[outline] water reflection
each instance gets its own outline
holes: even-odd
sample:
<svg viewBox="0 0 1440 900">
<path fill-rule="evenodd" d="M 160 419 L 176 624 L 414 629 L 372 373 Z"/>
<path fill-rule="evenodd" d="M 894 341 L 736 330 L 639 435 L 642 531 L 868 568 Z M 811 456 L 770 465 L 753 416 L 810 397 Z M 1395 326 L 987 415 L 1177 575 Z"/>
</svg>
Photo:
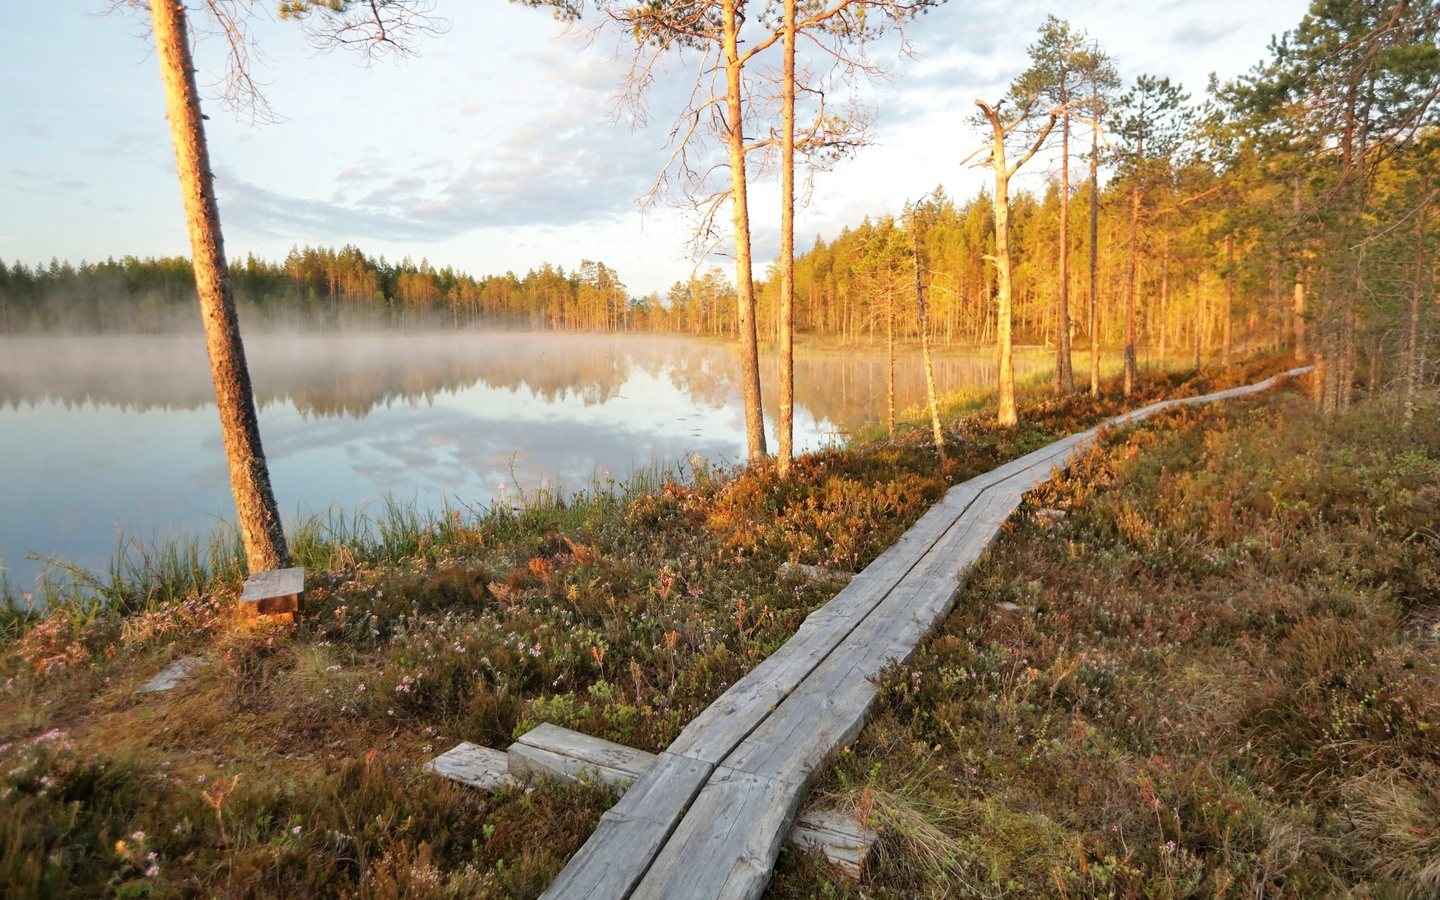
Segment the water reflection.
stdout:
<svg viewBox="0 0 1440 900">
<path fill-rule="evenodd" d="M 260 335 L 247 339 L 247 353 L 260 408 L 290 404 L 305 418 L 365 417 L 380 409 L 433 404 L 436 397 L 480 386 L 525 394 L 548 405 L 573 398 L 587 406 L 612 401 L 635 372 L 666 381 L 696 404 L 715 409 L 734 400 L 738 367 L 730 345 L 662 337 L 472 333 L 446 334 Z M 0 338 L 0 406 L 13 409 L 51 402 L 69 409 L 87 405 L 110 406 L 134 412 L 196 410 L 213 404 L 213 390 L 200 336 L 151 336 Z M 886 360 L 879 351 L 861 351 L 802 355 L 795 362 L 796 404 L 844 434 L 884 417 Z M 994 386 L 994 362 L 975 356 L 939 356 L 935 362 L 937 384 L 942 392 L 973 386 Z M 920 404 L 925 397 L 922 364 L 912 353 L 896 360 L 897 404 L 902 409 Z M 770 405 L 778 362 L 767 354 L 762 375 Z M 1022 377 L 1039 366 L 1022 360 L 1016 365 Z"/>
<path fill-rule="evenodd" d="M 549 484 L 573 491 L 609 474 L 619 479 L 654 461 L 669 463 L 695 453 L 714 461 L 736 461 L 744 448 L 743 410 L 738 397 L 736 356 L 729 345 L 658 337 L 472 333 L 256 336 L 246 341 L 277 498 L 287 514 L 324 509 L 332 503 L 351 508 L 388 494 L 430 509 L 447 502 L 484 505 L 500 493 Z M 117 530 L 145 536 L 200 532 L 233 513 L 203 341 L 199 336 L 0 338 L 0 552 L 18 589 L 32 584 L 37 566 L 20 558 L 34 550 L 96 568 L 115 552 Z M 796 447 L 811 449 L 884 415 L 885 367 L 883 356 L 826 354 L 800 357 L 796 364 Z M 936 364 L 942 391 L 994 380 L 993 363 L 981 359 L 945 358 Z M 919 360 L 903 359 L 896 365 L 901 407 L 924 399 Z M 764 375 L 773 442 L 775 360 L 767 357 Z"/>
</svg>

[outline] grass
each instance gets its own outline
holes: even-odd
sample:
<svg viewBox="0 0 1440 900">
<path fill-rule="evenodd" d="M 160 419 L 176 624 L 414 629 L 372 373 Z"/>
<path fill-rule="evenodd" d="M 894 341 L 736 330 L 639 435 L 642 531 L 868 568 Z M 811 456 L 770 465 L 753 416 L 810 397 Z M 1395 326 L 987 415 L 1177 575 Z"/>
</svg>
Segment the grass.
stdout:
<svg viewBox="0 0 1440 900">
<path fill-rule="evenodd" d="M 291 536 L 296 558 L 309 568 L 306 615 L 292 628 L 247 622 L 237 614 L 233 540 L 224 538 L 208 554 L 186 546 L 137 554 L 101 578 L 75 578 L 44 613 L 12 611 L 0 658 L 0 801 L 19 814 L 0 818 L 0 881 L 14 896 L 535 896 L 591 831 L 609 799 L 596 790 L 558 785 L 483 795 L 423 773 L 419 764 L 461 739 L 499 747 L 545 720 L 649 750 L 667 746 L 687 721 L 783 642 L 837 587 L 777 573 L 785 561 L 858 572 L 953 484 L 1138 403 L 1252 381 L 1287 365 L 1269 358 L 1227 374 L 1155 378 L 1134 399 L 1027 395 L 1021 429 L 997 430 L 985 411 L 948 414 L 949 463 L 939 467 L 925 431 L 805 456 L 787 481 L 768 469 L 659 472 L 632 486 L 603 482 L 568 498 L 548 493 L 422 518 L 403 506 L 310 519 Z M 1072 713 L 1048 719 L 1030 709 L 1070 701 L 1079 676 L 1063 674 L 1071 655 L 1012 657 L 992 648 L 895 675 L 876 724 L 838 766 L 828 790 L 883 818 L 888 860 L 863 891 L 1016 883 L 1048 892 L 1061 861 L 1082 874 L 1065 883 L 1077 894 L 1113 854 L 1114 885 L 1155 862 L 1094 839 L 1095 858 L 1068 855 L 1074 826 L 1027 802 L 1011 806 L 996 788 L 982 798 L 938 789 L 932 770 L 956 771 L 953 753 L 984 753 L 970 764 L 994 786 L 1033 771 L 1006 753 L 1029 746 L 1055 785 L 1081 784 L 1114 796 L 1115 759 L 1065 776 L 1060 755 L 1033 751 L 1067 733 Z M 1350 786 L 1385 808 L 1430 815 L 1416 772 L 1387 757 L 1386 773 Z M 135 696 L 133 689 L 173 657 L 201 655 L 208 664 L 172 694 Z M 775 883 L 781 896 L 854 891 L 794 858 Z M 1131 520 L 1115 512 L 1076 539 L 1085 551 L 1065 567 L 1126 556 L 1100 543 Z M 1025 599 L 1032 578 L 1003 574 L 1002 553 L 974 581 L 980 590 Z M 1089 656 L 1084 671 L 1118 705 L 1129 675 Z M 1149 593 L 1150 608 L 1114 614 L 1159 629 L 1165 616 Z M 1182 434 L 1207 434 L 1212 418 L 1171 418 Z M 1192 553 L 1181 529 L 1167 525 L 1165 553 Z M 979 720 L 955 719 L 951 737 L 924 701 Z M 1147 819 L 1125 820 L 1124 846 L 1139 846 Z M 1397 517 L 1411 480 L 1383 489 Z M 1067 488 L 1098 504 L 1090 471 Z M 1320 496 L 1299 489 L 1287 502 L 1320 509 Z M 1408 570 L 1397 562 L 1375 572 L 1392 583 Z M 1367 721 L 1358 699 L 1336 721 Z M 1116 562 L 1119 583 L 1147 566 Z M 1064 529 L 1086 523 L 1078 499 Z M 1145 766 L 1155 790 L 1175 790 Z M 1112 657 L 1135 635 L 1117 632 Z M 942 636 L 920 658 L 950 648 Z M 1154 727 L 1150 713 L 1125 734 Z M 1384 841 L 1386 817 L 1369 828 Z M 1166 650 L 1147 664 L 1163 672 Z M 1126 469 L 1103 476 L 1123 486 Z"/>
</svg>

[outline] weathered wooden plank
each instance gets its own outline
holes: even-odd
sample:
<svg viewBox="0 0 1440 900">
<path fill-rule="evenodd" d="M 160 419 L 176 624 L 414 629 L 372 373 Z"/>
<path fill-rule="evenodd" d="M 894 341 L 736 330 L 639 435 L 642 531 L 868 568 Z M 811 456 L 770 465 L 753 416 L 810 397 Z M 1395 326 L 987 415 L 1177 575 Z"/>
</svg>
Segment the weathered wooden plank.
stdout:
<svg viewBox="0 0 1440 900">
<path fill-rule="evenodd" d="M 515 785 L 517 781 L 509 774 L 507 753 L 467 742 L 462 742 L 452 749 L 425 763 L 423 768 L 442 776 L 484 790 L 494 790 Z"/>
<path fill-rule="evenodd" d="M 800 814 L 789 835 L 789 841 L 800 849 L 819 853 L 832 865 L 849 877 L 858 880 L 862 877 L 874 853 L 879 836 L 877 832 L 857 822 L 853 815 L 834 809 L 810 809 Z"/>
<path fill-rule="evenodd" d="M 608 769 L 624 775 L 627 782 L 632 782 L 641 776 L 656 760 L 656 755 L 549 723 L 543 723 L 522 736 L 510 749 L 514 750 L 516 746 L 523 746 L 574 759 L 582 764 Z"/>
<path fill-rule="evenodd" d="M 239 600 L 243 607 L 261 615 L 272 615 L 297 612 L 304 609 L 303 600 L 305 577 L 305 571 L 302 566 L 283 569 L 253 573 L 246 580 Z"/>
<path fill-rule="evenodd" d="M 627 897 L 640 881 L 713 770 L 711 764 L 665 752 L 659 755 L 655 763 L 601 819 L 596 830 L 541 896 L 554 900 L 596 900 Z"/>
<path fill-rule="evenodd" d="M 677 828 L 631 896 L 633 900 L 671 900 L 675 898 L 724 898 L 728 900 L 752 900 L 759 897 L 768 882 L 782 839 L 794 821 L 795 806 L 788 802 L 786 786 L 751 774 L 730 771 L 718 768 L 695 800 L 694 806 Z"/>
<path fill-rule="evenodd" d="M 170 690 L 174 688 L 197 669 L 205 665 L 206 661 L 203 657 L 194 656 L 177 659 L 173 661 L 154 676 L 136 689 L 135 693 L 161 692 Z"/>
<path fill-rule="evenodd" d="M 725 759 L 724 765 L 803 787 L 807 785 L 822 761 L 835 749 L 852 741 L 863 724 L 877 692 L 873 679 L 891 665 L 906 661 L 921 638 L 939 624 L 962 584 L 963 570 L 980 557 L 996 538 L 1000 526 L 1019 501 L 1008 491 L 987 492 L 957 523 L 924 566 L 917 568 L 772 714 Z"/>
<path fill-rule="evenodd" d="M 837 596 L 807 618 L 788 642 L 735 683 L 710 706 L 689 723 L 668 751 L 716 764 L 746 737 L 825 658 L 941 540 L 961 514 L 975 502 L 981 492 L 967 484 L 953 487 L 943 502 L 926 514 L 905 537 L 854 578 Z"/>
<path fill-rule="evenodd" d="M 637 896 L 754 897 L 763 891 L 778 852 L 775 821 L 791 821 L 821 763 L 839 746 L 851 742 L 862 728 L 877 691 L 873 678 L 895 661 L 907 659 L 921 637 L 937 624 L 960 586 L 962 561 L 952 550 L 970 545 L 976 559 L 998 530 L 998 522 L 975 522 L 980 518 L 996 520 L 1019 500 L 1007 496 L 971 507 L 921 568 L 911 572 L 898 588 L 726 759 L 727 783 L 721 787 L 713 777 L 652 868 Z M 763 804 L 754 795 L 763 787 Z"/>
<path fill-rule="evenodd" d="M 617 791 L 622 791 L 630 786 L 637 778 L 633 773 L 582 760 L 563 754 L 515 742 L 506 750 L 509 773 L 519 779 L 540 778 L 555 778 L 576 781 L 589 784 L 600 784 Z"/>
</svg>

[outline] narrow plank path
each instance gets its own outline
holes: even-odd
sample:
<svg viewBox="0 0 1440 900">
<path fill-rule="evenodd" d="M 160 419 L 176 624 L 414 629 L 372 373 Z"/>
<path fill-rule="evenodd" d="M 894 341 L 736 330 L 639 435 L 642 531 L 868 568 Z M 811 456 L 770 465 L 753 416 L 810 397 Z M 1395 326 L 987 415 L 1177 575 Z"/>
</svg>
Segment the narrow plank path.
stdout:
<svg viewBox="0 0 1440 900">
<path fill-rule="evenodd" d="M 954 487 L 908 531 L 821 608 L 810 614 L 791 638 L 694 719 L 601 820 L 597 829 L 542 896 L 556 900 L 647 898 L 756 898 L 763 892 L 798 809 L 828 757 L 859 734 L 877 694 L 876 677 L 891 665 L 902 663 L 948 613 L 970 567 L 991 546 L 1024 496 L 1093 443 L 1101 428 L 1133 422 L 1178 405 L 1219 401 L 1267 390 L 1282 379 L 1309 372 L 1308 366 L 1247 386 L 1201 396 L 1154 403 L 1058 441 Z"/>
</svg>

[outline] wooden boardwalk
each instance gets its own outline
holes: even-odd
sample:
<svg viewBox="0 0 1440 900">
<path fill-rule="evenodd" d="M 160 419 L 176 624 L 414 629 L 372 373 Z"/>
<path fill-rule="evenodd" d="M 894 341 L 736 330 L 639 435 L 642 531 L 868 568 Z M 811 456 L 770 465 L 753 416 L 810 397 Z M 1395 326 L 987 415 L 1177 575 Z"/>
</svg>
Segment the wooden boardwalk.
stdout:
<svg viewBox="0 0 1440 900">
<path fill-rule="evenodd" d="M 1180 404 L 1211 402 L 1258 392 L 1309 369 L 1297 369 L 1253 385 L 1202 396 L 1156 403 L 1066 438 L 956 486 L 897 541 L 824 606 L 809 615 L 794 636 L 699 715 L 602 818 L 596 830 L 542 896 L 559 900 L 614 898 L 756 898 L 765 890 L 777 857 L 812 782 L 832 754 L 858 736 L 877 693 L 876 678 L 888 667 L 907 660 L 917 644 L 946 617 L 971 565 L 985 553 L 1025 495 L 1093 442 L 1100 428 L 1135 421 Z"/>
</svg>

